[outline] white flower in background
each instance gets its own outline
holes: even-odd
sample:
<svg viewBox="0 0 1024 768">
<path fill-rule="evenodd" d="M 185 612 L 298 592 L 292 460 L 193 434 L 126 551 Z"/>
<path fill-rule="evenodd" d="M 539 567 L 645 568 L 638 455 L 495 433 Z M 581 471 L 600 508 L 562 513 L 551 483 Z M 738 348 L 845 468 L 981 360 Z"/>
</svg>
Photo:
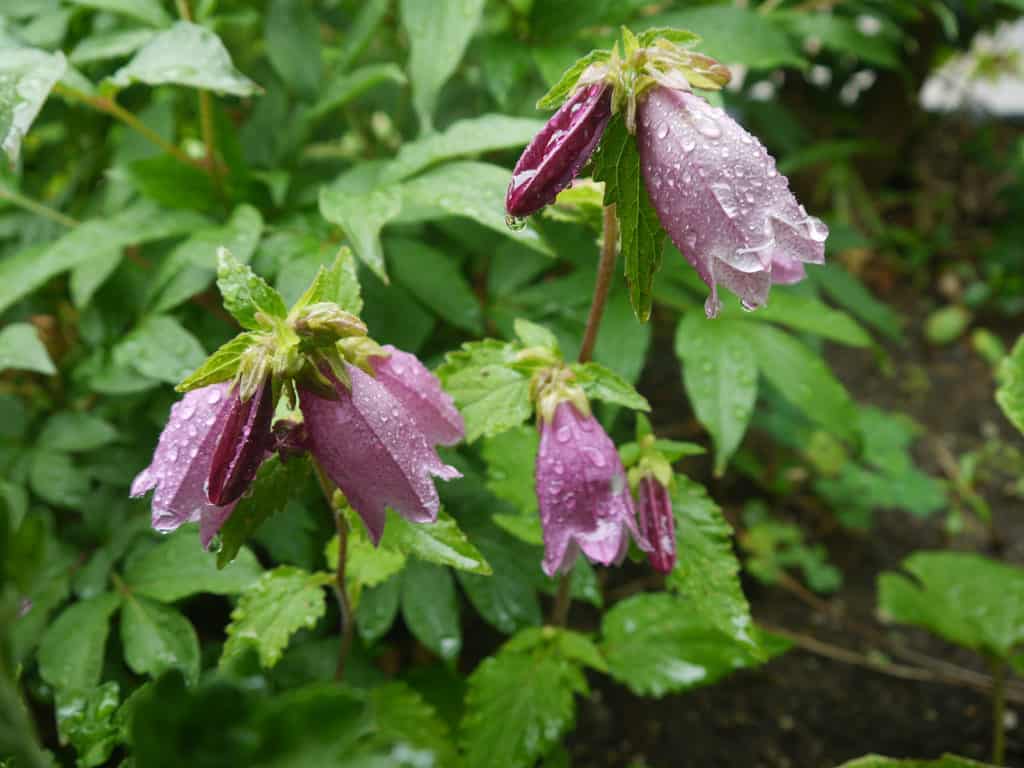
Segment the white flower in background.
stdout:
<svg viewBox="0 0 1024 768">
<path fill-rule="evenodd" d="M 919 97 L 923 108 L 930 111 L 946 112 L 964 109 L 1000 116 L 1024 115 L 1024 18 L 1011 22 L 1003 22 L 991 33 L 983 32 L 976 35 L 968 52 L 949 59 L 926 80 Z"/>
</svg>

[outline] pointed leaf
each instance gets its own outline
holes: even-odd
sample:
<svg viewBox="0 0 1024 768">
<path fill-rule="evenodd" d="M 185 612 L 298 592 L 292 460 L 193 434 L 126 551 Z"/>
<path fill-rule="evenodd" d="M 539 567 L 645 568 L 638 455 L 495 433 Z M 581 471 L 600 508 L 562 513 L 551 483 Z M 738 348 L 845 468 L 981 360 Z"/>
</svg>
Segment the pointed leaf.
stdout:
<svg viewBox="0 0 1024 768">
<path fill-rule="evenodd" d="M 52 88 L 62 76 L 66 68 L 66 61 L 62 53 L 51 54 L 43 51 L 29 48 L 5 48 L 0 59 L 0 145 L 12 163 L 17 162 L 22 141 L 43 105 Z"/>
<path fill-rule="evenodd" d="M 110 618 L 121 602 L 117 594 L 105 593 L 94 598 L 74 603 L 60 614 L 47 629 L 41 640 L 38 655 L 40 676 L 50 685 L 63 690 L 91 688 L 99 683 L 102 669 Z"/>
<path fill-rule="evenodd" d="M 130 595 L 125 600 L 121 616 L 121 637 L 127 664 L 137 674 L 157 677 L 169 669 L 179 669 L 191 683 L 197 681 L 200 665 L 200 657 L 198 637 L 190 621 L 175 609 L 145 597 Z"/>
</svg>

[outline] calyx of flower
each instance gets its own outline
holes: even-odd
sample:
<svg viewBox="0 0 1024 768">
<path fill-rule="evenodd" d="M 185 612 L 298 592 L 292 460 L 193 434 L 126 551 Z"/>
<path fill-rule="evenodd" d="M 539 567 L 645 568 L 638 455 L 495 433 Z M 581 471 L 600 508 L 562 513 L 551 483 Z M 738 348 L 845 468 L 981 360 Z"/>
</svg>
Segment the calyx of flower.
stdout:
<svg viewBox="0 0 1024 768">
<path fill-rule="evenodd" d="M 530 384 L 530 397 L 534 403 L 539 422 L 546 423 L 551 421 L 560 403 L 571 402 L 582 417 L 589 418 L 591 414 L 590 403 L 583 389 L 575 383 L 575 375 L 571 369 L 562 362 L 539 369 L 533 374 Z"/>
<path fill-rule="evenodd" d="M 361 337 L 367 335 L 367 327 L 359 317 L 330 302 L 319 302 L 303 307 L 292 322 L 292 327 L 300 337 L 310 338 L 320 343 L 331 343 L 347 337 Z"/>
</svg>

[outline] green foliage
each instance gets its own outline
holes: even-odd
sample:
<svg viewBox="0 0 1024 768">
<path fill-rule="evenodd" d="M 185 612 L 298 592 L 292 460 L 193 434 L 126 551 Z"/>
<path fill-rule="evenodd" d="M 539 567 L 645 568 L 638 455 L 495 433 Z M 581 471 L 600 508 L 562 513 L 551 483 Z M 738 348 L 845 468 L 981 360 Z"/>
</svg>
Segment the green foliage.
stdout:
<svg viewBox="0 0 1024 768">
<path fill-rule="evenodd" d="M 122 644 L 127 664 L 137 674 L 156 677 L 169 669 L 179 669 L 189 681 L 194 682 L 198 677 L 200 661 L 199 642 L 192 624 L 177 610 L 146 597 L 129 595 L 124 600 L 120 623 Z"/>
<path fill-rule="evenodd" d="M 454 579 L 448 569 L 423 561 L 414 560 L 409 562 L 402 574 L 401 608 L 404 621 L 414 636 L 424 645 L 443 659 L 452 660 L 458 656 L 462 646 L 462 641 Z"/>
<path fill-rule="evenodd" d="M 989 765 L 953 755 L 947 754 L 936 760 L 908 760 L 888 758 L 876 755 L 870 755 L 844 763 L 838 768 L 990 768 Z"/>
<path fill-rule="evenodd" d="M 322 587 L 332 581 L 329 573 L 310 573 L 291 566 L 280 566 L 265 573 L 242 593 L 237 606 L 231 614 L 231 622 L 227 628 L 228 636 L 221 659 L 221 665 L 251 646 L 257 649 L 261 666 L 272 667 L 278 662 L 292 635 L 301 628 L 313 628 L 326 611 L 325 595 Z"/>
<path fill-rule="evenodd" d="M 1017 652 L 1024 637 L 1024 570 L 969 553 L 943 552 L 918 552 L 902 562 L 903 573 L 883 573 L 878 580 L 878 605 L 881 612 L 893 620 L 923 627 L 953 643 L 1006 660 Z"/>
<path fill-rule="evenodd" d="M 65 609 L 47 629 L 41 640 L 38 655 L 40 674 L 45 681 L 59 690 L 84 690 L 96 686 L 100 682 L 110 618 L 120 605 L 120 599 L 116 594 L 105 593 L 94 598 L 76 603 Z"/>
<path fill-rule="evenodd" d="M 259 321 L 258 315 L 262 314 L 273 318 L 284 318 L 287 314 L 287 309 L 281 295 L 246 265 L 241 263 L 225 249 L 220 249 L 217 256 L 218 262 L 218 287 L 222 295 L 225 307 L 243 327 L 253 330 L 261 328 L 264 324 Z"/>
<path fill-rule="evenodd" d="M 0 331 L 0 371 L 15 369 L 39 372 L 45 374 L 54 374 L 56 370 L 45 347 L 39 338 L 36 329 L 27 323 L 12 324 Z"/>
<path fill-rule="evenodd" d="M 996 394 L 996 400 L 1006 416 L 1020 431 L 1024 432 L 1024 336 L 1015 343 L 1010 355 L 1000 364 L 998 375 L 1000 384 Z"/>
<path fill-rule="evenodd" d="M 621 251 L 625 264 L 625 274 L 633 310 L 638 320 L 646 323 L 651 311 L 654 274 L 660 267 L 665 236 L 649 198 L 641 173 L 639 153 L 633 138 L 628 132 L 622 114 L 612 117 L 605 131 L 604 137 L 593 159 L 595 181 L 605 181 L 604 206 L 615 205 L 620 228 Z"/>
<path fill-rule="evenodd" d="M 18 159 L 22 141 L 39 112 L 50 91 L 63 74 L 66 66 L 66 60 L 61 53 L 52 54 L 39 50 L 23 48 L 16 50 L 6 50 L 0 68 L 0 145 L 12 163 Z"/>
<path fill-rule="evenodd" d="M 751 502 L 744 511 L 744 521 L 747 528 L 741 539 L 741 544 L 746 554 L 746 569 L 756 578 L 766 584 L 776 584 L 786 577 L 785 571 L 789 568 L 799 569 L 807 585 L 817 593 L 832 593 L 842 585 L 842 573 L 828 562 L 828 552 L 822 544 L 811 546 L 805 543 L 803 532 L 798 526 L 772 519 L 764 506 Z"/>
</svg>

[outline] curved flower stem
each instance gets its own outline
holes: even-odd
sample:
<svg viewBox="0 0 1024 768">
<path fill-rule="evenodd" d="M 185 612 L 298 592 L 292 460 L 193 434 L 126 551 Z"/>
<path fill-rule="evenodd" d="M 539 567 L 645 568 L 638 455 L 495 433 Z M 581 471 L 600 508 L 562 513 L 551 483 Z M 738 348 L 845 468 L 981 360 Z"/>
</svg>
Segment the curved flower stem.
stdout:
<svg viewBox="0 0 1024 768">
<path fill-rule="evenodd" d="M 73 228 L 79 224 L 77 220 L 67 215 L 1 184 L 0 185 L 0 200 L 5 200 L 25 210 L 48 219 L 69 228 Z"/>
<path fill-rule="evenodd" d="M 347 560 L 348 526 L 344 516 L 344 504 L 337 503 L 340 493 L 325 473 L 315 458 L 312 462 L 320 487 L 334 518 L 338 539 L 338 558 L 333 588 L 338 604 L 340 616 L 340 641 L 338 658 L 335 673 L 335 681 L 343 680 L 347 657 L 350 653 L 353 640 L 353 627 L 354 613 L 347 593 L 345 581 Z"/>
<path fill-rule="evenodd" d="M 594 290 L 584 335 L 578 358 L 579 362 L 584 363 L 591 359 L 614 272 L 618 249 L 619 229 L 615 204 L 603 208 L 603 226 L 601 251 Z M 571 572 L 561 575 L 550 621 L 553 626 L 566 626 L 571 605 Z"/>
<path fill-rule="evenodd" d="M 205 149 L 205 169 L 211 178 L 219 196 L 224 197 L 224 190 L 217 163 L 215 144 L 215 134 L 212 111 L 212 104 L 209 92 L 204 89 L 199 89 L 198 97 L 200 129 Z M 194 20 L 188 0 L 176 0 L 176 7 L 181 18 L 187 22 L 193 22 Z"/>
</svg>

